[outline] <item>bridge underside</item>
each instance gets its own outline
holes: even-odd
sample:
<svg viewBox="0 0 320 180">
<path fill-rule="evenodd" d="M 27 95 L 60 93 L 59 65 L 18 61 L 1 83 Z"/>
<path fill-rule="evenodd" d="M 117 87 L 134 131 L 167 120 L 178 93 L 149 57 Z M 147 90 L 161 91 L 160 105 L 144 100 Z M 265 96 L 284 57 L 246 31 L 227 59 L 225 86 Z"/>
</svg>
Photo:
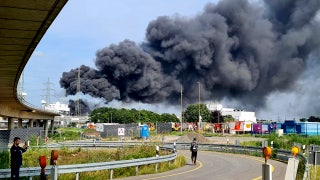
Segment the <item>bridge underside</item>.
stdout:
<svg viewBox="0 0 320 180">
<path fill-rule="evenodd" d="M 33 107 L 26 102 L 21 96 L 17 94 L 17 86 L 23 70 L 35 48 L 53 21 L 66 3 L 68 0 L 33 0 L 29 1 L 21 0 L 2 0 L 0 3 L 0 116 L 11 118 L 36 119 L 52 119 L 59 114 L 45 111 Z"/>
</svg>

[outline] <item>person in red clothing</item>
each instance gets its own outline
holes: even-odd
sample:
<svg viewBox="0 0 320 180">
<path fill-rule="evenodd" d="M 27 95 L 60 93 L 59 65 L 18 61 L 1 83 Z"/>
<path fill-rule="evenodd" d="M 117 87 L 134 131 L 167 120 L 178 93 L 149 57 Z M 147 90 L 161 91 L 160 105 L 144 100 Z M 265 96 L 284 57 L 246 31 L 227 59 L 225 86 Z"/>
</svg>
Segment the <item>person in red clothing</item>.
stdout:
<svg viewBox="0 0 320 180">
<path fill-rule="evenodd" d="M 22 147 L 19 146 L 20 142 L 21 141 L 19 137 L 15 137 L 13 143 L 12 147 L 10 148 L 11 160 L 11 180 L 19 180 L 19 171 L 22 164 L 22 153 L 26 152 L 26 151 L 28 147 L 27 143 Z"/>
</svg>

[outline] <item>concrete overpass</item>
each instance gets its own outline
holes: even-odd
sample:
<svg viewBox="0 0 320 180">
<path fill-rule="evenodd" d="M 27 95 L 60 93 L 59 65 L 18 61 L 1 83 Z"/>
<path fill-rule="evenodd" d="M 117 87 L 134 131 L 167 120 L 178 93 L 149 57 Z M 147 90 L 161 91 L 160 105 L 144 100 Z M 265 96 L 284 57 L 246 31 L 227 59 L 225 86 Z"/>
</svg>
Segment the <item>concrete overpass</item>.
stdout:
<svg viewBox="0 0 320 180">
<path fill-rule="evenodd" d="M 26 102 L 21 96 L 17 94 L 17 88 L 20 76 L 30 57 L 43 36 L 49 27 L 67 2 L 67 0 L 1 0 L 0 3 L 0 116 L 8 120 L 8 129 L 10 130 L 13 126 L 13 121 L 18 120 L 18 128 L 22 123 L 22 119 L 26 119 L 29 120 L 29 125 L 33 128 L 33 122 L 41 120 L 48 124 L 49 119 L 53 121 L 54 116 L 60 115 L 58 113 L 45 111 L 34 107 Z"/>
</svg>

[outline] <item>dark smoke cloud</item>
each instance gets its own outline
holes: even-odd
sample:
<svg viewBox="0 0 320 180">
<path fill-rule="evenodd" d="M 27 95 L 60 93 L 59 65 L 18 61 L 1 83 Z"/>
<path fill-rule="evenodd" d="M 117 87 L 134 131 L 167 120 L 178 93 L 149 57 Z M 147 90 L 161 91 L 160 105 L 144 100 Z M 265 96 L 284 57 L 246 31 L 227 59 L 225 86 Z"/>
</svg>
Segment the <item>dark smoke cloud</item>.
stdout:
<svg viewBox="0 0 320 180">
<path fill-rule="evenodd" d="M 80 115 L 80 116 L 84 116 L 88 114 L 89 113 L 91 113 L 91 110 L 88 105 L 90 103 L 85 100 L 81 99 L 80 100 L 80 105 L 79 103 L 80 113 L 79 111 Z M 69 104 L 68 105 L 70 109 L 70 115 L 77 115 L 76 108 L 76 102 L 79 100 L 69 100 Z"/>
<path fill-rule="evenodd" d="M 320 7 L 320 0 L 265 0 L 263 8 L 260 4 L 250 3 L 246 0 L 225 0 L 215 4 L 209 4 L 204 8 L 204 12 L 193 18 L 188 18 L 177 16 L 172 17 L 166 16 L 159 17 L 148 25 L 146 35 L 146 41 L 139 45 L 129 40 L 125 40 L 117 45 L 113 44 L 96 52 L 96 69 L 81 65 L 81 92 L 97 97 L 103 97 L 108 103 L 114 99 L 124 101 L 141 101 L 147 103 L 169 102 L 178 104 L 180 97 L 180 85 L 184 90 L 184 100 L 188 102 L 196 102 L 198 95 L 198 81 L 201 87 L 201 100 L 217 100 L 228 97 L 256 107 L 263 106 L 266 98 L 272 92 L 290 89 L 304 70 L 309 56 L 319 49 L 320 39 L 319 28 L 319 20 L 315 19 Z M 76 94 L 77 69 L 64 73 L 60 81 L 61 87 L 65 88 L 68 95 Z"/>
</svg>

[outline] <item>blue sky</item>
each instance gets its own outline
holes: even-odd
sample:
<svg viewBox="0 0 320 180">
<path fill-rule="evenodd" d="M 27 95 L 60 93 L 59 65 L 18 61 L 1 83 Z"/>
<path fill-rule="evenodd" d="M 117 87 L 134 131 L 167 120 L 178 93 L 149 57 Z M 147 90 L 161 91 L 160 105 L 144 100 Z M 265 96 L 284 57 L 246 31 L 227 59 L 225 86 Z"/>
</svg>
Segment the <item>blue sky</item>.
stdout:
<svg viewBox="0 0 320 180">
<path fill-rule="evenodd" d="M 138 43 L 144 41 L 145 31 L 150 21 L 154 20 L 159 16 L 174 16 L 176 15 L 190 17 L 195 15 L 201 12 L 207 3 L 216 1 L 202 0 L 172 0 L 168 1 L 158 0 L 124 0 L 116 1 L 94 0 L 69 0 L 42 39 L 31 57 L 24 71 L 24 85 L 23 89 L 27 94 L 27 101 L 37 106 L 41 107 L 41 100 L 45 98 L 48 79 L 50 83 L 51 102 L 62 101 L 67 101 L 64 98 L 64 91 L 60 88 L 59 81 L 63 72 L 67 72 L 78 67 L 83 64 L 94 67 L 95 53 L 98 50 L 113 44 L 117 44 L 125 39 L 129 39 Z"/>
</svg>

